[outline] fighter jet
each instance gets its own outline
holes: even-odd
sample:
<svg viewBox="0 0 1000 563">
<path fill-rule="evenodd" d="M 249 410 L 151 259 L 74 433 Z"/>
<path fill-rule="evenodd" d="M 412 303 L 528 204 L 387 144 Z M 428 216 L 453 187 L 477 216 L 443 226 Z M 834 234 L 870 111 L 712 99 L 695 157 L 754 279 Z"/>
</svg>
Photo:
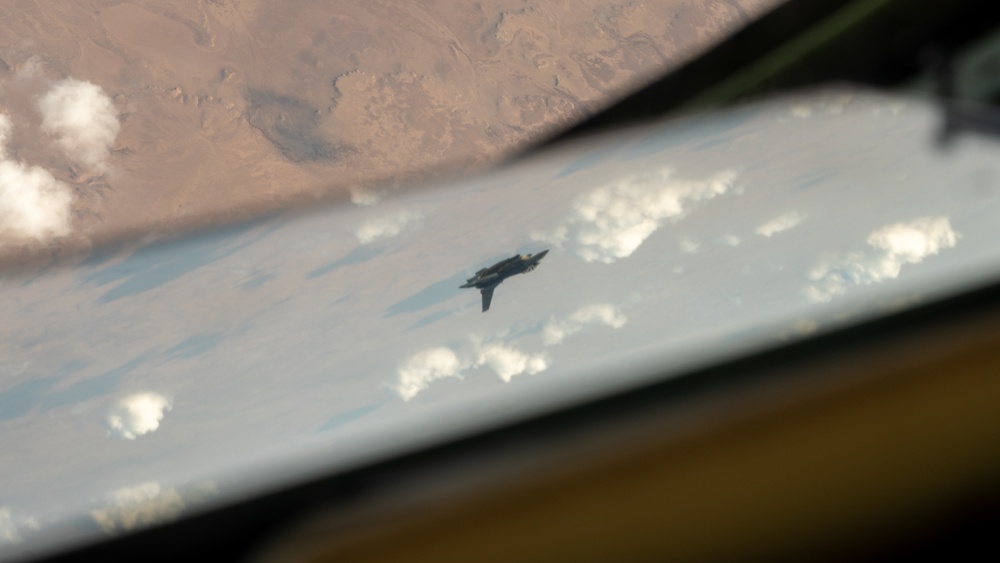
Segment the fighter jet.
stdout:
<svg viewBox="0 0 1000 563">
<path fill-rule="evenodd" d="M 514 275 L 526 273 L 535 269 L 548 252 L 548 250 L 544 250 L 534 255 L 529 254 L 525 255 L 519 254 L 501 261 L 489 267 L 477 271 L 475 276 L 468 279 L 466 283 L 459 288 L 479 288 L 482 295 L 482 311 L 485 312 L 489 309 L 495 288 L 506 279 Z"/>
</svg>

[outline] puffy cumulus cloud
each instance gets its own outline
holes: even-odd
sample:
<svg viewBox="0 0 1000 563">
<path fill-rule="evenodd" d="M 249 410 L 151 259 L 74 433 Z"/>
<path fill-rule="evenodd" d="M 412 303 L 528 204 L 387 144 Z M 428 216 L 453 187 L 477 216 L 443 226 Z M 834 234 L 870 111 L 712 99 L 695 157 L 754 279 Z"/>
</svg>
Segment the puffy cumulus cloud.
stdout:
<svg viewBox="0 0 1000 563">
<path fill-rule="evenodd" d="M 602 324 L 617 329 L 625 325 L 628 318 L 615 306 L 608 304 L 596 304 L 579 309 L 563 320 L 551 319 L 543 328 L 543 340 L 546 345 L 553 345 L 561 343 L 568 337 L 583 330 L 588 324 Z"/>
<path fill-rule="evenodd" d="M 779 339 L 784 341 L 800 339 L 813 335 L 818 331 L 820 326 L 817 320 L 805 318 L 795 321 L 784 330 L 779 333 Z"/>
<path fill-rule="evenodd" d="M 210 482 L 202 483 L 183 492 L 171 487 L 165 487 L 157 482 L 147 482 L 135 486 L 118 489 L 107 495 L 104 507 L 90 511 L 90 515 L 102 530 L 109 534 L 115 534 L 169 521 L 177 518 L 188 506 L 202 502 L 218 493 L 216 486 Z"/>
<path fill-rule="evenodd" d="M 436 380 L 452 377 L 461 377 L 464 370 L 484 367 L 492 370 L 505 382 L 510 382 L 513 377 L 526 373 L 533 374 L 543 371 L 549 367 L 549 360 L 544 352 L 535 354 L 524 352 L 504 343 L 483 343 L 473 337 L 471 347 L 462 352 L 457 352 L 448 347 L 436 347 L 427 349 L 415 354 L 402 363 L 398 370 L 398 379 L 391 386 L 404 400 L 409 401 Z"/>
<path fill-rule="evenodd" d="M 813 113 L 813 108 L 806 104 L 798 104 L 793 106 L 789 110 L 792 116 L 800 118 L 805 118 L 810 117 Z"/>
<path fill-rule="evenodd" d="M 120 400 L 108 413 L 106 421 L 110 432 L 124 439 L 133 440 L 137 437 L 157 430 L 166 412 L 172 409 L 171 401 L 166 397 L 157 393 L 149 392 L 144 392 L 128 396 Z"/>
<path fill-rule="evenodd" d="M 10 509 L 6 507 L 0 506 L 0 544 L 6 543 L 15 544 L 19 543 L 23 540 L 22 533 L 25 530 L 37 531 L 40 527 L 38 521 L 32 517 L 16 517 Z"/>
<path fill-rule="evenodd" d="M 545 370 L 548 366 L 548 360 L 544 354 L 528 354 L 509 346 L 501 344 L 489 344 L 482 348 L 477 357 L 476 366 L 486 366 L 493 370 L 504 382 L 510 382 L 513 377 L 524 373 L 535 374 Z"/>
<path fill-rule="evenodd" d="M 9 117 L 5 114 L 0 113 L 0 158 L 6 159 L 8 158 L 7 149 L 7 144 L 9 141 L 13 126 Z"/>
<path fill-rule="evenodd" d="M 855 100 L 855 93 L 847 91 L 816 96 L 810 96 L 807 100 L 794 104 L 789 107 L 789 112 L 793 117 L 803 119 L 811 117 L 816 114 L 837 115 L 842 114 L 849 105 Z"/>
<path fill-rule="evenodd" d="M 19 543 L 21 539 L 16 522 L 11 511 L 5 507 L 0 507 L 0 543 Z"/>
<path fill-rule="evenodd" d="M 778 216 L 760 225 L 755 231 L 757 234 L 768 238 L 777 233 L 792 229 L 801 223 L 806 216 L 796 211 L 792 211 Z"/>
<path fill-rule="evenodd" d="M 0 114 L 0 238 L 26 238 L 38 240 L 68 234 L 71 215 L 72 193 L 69 186 L 53 177 L 47 170 L 18 161 L 9 156 L 7 149 L 12 130 L 12 122 L 6 114 Z"/>
<path fill-rule="evenodd" d="M 871 245 L 885 251 L 890 259 L 886 261 L 886 276 L 896 278 L 903 263 L 918 263 L 928 256 L 935 255 L 942 249 L 954 247 L 959 236 L 952 228 L 947 217 L 923 218 L 907 223 L 899 223 L 888 226 L 871 233 L 867 241 Z"/>
<path fill-rule="evenodd" d="M 353 189 L 350 193 L 352 203 L 359 206 L 373 206 L 381 201 L 382 195 L 376 192 L 357 189 Z"/>
<path fill-rule="evenodd" d="M 42 240 L 68 234 L 70 230 L 73 196 L 71 188 L 48 171 L 13 158 L 8 150 L 13 127 L 10 117 L 0 113 L 0 238 Z M 120 129 L 116 111 L 111 101 L 100 87 L 88 82 L 67 78 L 53 84 L 36 102 L 42 117 L 41 129 L 51 135 L 59 149 L 72 160 L 91 169 L 104 170 L 109 152 Z M 39 75 L 38 63 L 29 61 L 20 74 L 27 77 Z"/>
<path fill-rule="evenodd" d="M 373 218 L 368 220 L 356 231 L 355 235 L 361 244 L 367 244 L 379 239 L 388 238 L 398 235 L 406 226 L 421 218 L 420 214 L 410 211 L 402 210 L 395 213 Z"/>
<path fill-rule="evenodd" d="M 727 170 L 701 180 L 676 180 L 671 169 L 664 168 L 656 172 L 627 177 L 592 190 L 574 201 L 570 214 L 550 232 L 533 233 L 533 239 L 561 246 L 569 244 L 583 260 L 610 263 L 629 256 L 654 232 L 666 222 L 680 220 L 698 203 L 724 194 L 731 189 L 736 178 L 736 172 Z"/>
<path fill-rule="evenodd" d="M 720 239 L 721 244 L 734 247 L 740 245 L 742 241 L 739 236 L 734 235 L 730 234 L 725 236 Z"/>
<path fill-rule="evenodd" d="M 80 164 L 102 171 L 106 166 L 106 160 L 120 128 L 116 110 L 111 100 L 99 86 L 89 82 L 66 78 L 55 83 L 36 103 L 42 117 L 42 129 L 54 137 L 56 143 L 66 156 Z"/>
<path fill-rule="evenodd" d="M 680 239 L 679 244 L 680 250 L 684 253 L 689 254 L 693 254 L 697 253 L 700 249 L 700 242 L 694 238 L 688 237 L 684 237 Z"/>
<path fill-rule="evenodd" d="M 460 377 L 460 373 L 464 366 L 454 351 L 447 347 L 435 347 L 417 353 L 405 361 L 398 369 L 398 382 L 392 386 L 403 399 L 408 401 L 436 380 L 451 377 Z"/>
<path fill-rule="evenodd" d="M 853 286 L 877 283 L 897 278 L 905 264 L 917 264 L 945 249 L 954 247 L 961 236 L 952 229 L 947 217 L 922 218 L 909 222 L 892 224 L 872 232 L 866 240 L 870 248 L 834 258 L 818 265 L 809 272 L 809 278 L 814 282 L 803 290 L 807 298 L 815 302 L 827 302 L 833 297 L 844 293 Z"/>
</svg>

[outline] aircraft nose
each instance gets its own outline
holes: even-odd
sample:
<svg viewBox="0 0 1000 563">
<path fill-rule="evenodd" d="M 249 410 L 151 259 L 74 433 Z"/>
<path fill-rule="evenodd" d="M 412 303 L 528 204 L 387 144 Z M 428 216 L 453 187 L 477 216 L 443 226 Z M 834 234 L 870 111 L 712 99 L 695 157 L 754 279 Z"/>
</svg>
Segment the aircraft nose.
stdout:
<svg viewBox="0 0 1000 563">
<path fill-rule="evenodd" d="M 535 255 L 536 259 L 540 260 L 546 256 L 549 251 L 548 249 L 547 249 L 540 252 Z"/>
</svg>

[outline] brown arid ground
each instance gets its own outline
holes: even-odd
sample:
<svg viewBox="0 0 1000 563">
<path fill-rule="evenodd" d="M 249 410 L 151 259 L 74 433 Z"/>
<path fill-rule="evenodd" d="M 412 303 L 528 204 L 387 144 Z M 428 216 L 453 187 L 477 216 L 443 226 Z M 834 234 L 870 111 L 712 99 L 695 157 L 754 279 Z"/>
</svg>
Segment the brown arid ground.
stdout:
<svg viewBox="0 0 1000 563">
<path fill-rule="evenodd" d="M 19 163 L 43 168 L 72 193 L 68 230 L 51 236 L 17 237 L 0 226 L 0 260 L 17 263 L 72 254 L 121 238 L 145 239 L 201 225 L 240 220 L 278 208 L 351 195 L 359 202 L 391 187 L 484 167 L 558 128 L 583 117 L 697 53 L 775 4 L 776 0 L 565 0 L 561 1 L 367 0 L 355 2 L 230 0 L 80 0 L 72 2 L 5 0 L 0 1 L 0 110 L 13 124 L 5 152 Z M 111 100 L 121 125 L 102 165 L 80 165 L 53 149 L 52 133 L 40 124 L 39 99 L 50 86 L 68 78 L 98 85 Z"/>
</svg>

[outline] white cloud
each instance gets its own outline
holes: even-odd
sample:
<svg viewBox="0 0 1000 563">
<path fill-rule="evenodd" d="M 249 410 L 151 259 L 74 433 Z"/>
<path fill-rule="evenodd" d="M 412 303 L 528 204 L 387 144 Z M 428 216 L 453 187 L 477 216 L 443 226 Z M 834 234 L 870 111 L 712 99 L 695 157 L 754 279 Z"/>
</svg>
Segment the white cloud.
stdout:
<svg viewBox="0 0 1000 563">
<path fill-rule="evenodd" d="M 818 330 L 820 325 L 815 319 L 804 318 L 795 321 L 778 335 L 781 340 L 792 340 L 804 338 L 815 334 Z"/>
<path fill-rule="evenodd" d="M 9 141 L 13 126 L 9 117 L 5 114 L 0 114 L 0 158 L 6 159 L 8 158 L 7 149 L 7 144 Z"/>
<path fill-rule="evenodd" d="M 19 543 L 23 540 L 21 531 L 26 529 L 36 531 L 40 528 L 38 521 L 32 517 L 16 517 L 10 509 L 6 507 L 0 506 L 0 544 L 6 543 L 15 544 Z"/>
<path fill-rule="evenodd" d="M 452 377 L 459 377 L 463 367 L 454 351 L 446 347 L 435 347 L 420 352 L 412 356 L 401 365 L 398 371 L 399 377 L 397 384 L 392 386 L 406 402 L 411 399 L 437 379 Z"/>
<path fill-rule="evenodd" d="M 522 373 L 535 374 L 545 370 L 548 366 L 548 360 L 544 354 L 527 354 L 509 346 L 498 344 L 491 344 L 484 347 L 480 352 L 476 362 L 476 366 L 489 366 L 504 382 L 510 382 L 513 377 Z"/>
<path fill-rule="evenodd" d="M 407 359 L 398 369 L 398 380 L 391 386 L 404 400 L 409 401 L 436 380 L 452 377 L 461 377 L 464 370 L 485 367 L 493 371 L 505 382 L 510 382 L 513 377 L 524 373 L 533 374 L 543 371 L 548 368 L 549 362 L 545 353 L 532 354 L 523 352 L 506 344 L 500 343 L 483 344 L 473 337 L 472 349 L 460 355 L 448 347 L 436 347 L 421 351 Z"/>
<path fill-rule="evenodd" d="M 502 341 L 502 335 L 495 339 L 485 339 L 476 335 L 470 335 L 470 345 L 457 351 L 444 346 L 430 348 L 417 353 L 405 360 L 398 369 L 396 381 L 389 386 L 407 402 L 437 380 L 453 377 L 461 378 L 463 371 L 484 368 L 491 370 L 505 383 L 509 383 L 514 377 L 524 374 L 532 375 L 547 370 L 552 363 L 544 349 L 538 352 L 526 352 Z M 551 319 L 542 329 L 543 342 L 547 346 L 560 344 L 568 337 L 579 332 L 589 325 L 604 325 L 617 329 L 625 325 L 628 318 L 616 307 L 609 304 L 594 304 L 579 309 L 564 319 Z"/>
<path fill-rule="evenodd" d="M 56 143 L 66 156 L 78 163 L 97 170 L 105 170 L 108 154 L 120 129 L 116 107 L 100 87 L 89 82 L 67 78 L 57 82 L 38 101 L 37 106 L 42 115 L 42 129 L 54 137 Z"/>
<path fill-rule="evenodd" d="M 629 256 L 654 232 L 666 222 L 680 220 L 699 202 L 725 194 L 733 185 L 737 175 L 734 171 L 726 170 L 702 180 L 681 180 L 672 178 L 673 170 L 665 168 L 655 172 L 627 177 L 592 190 L 575 200 L 570 214 L 550 232 L 534 233 L 532 238 L 559 246 L 568 245 L 584 260 L 610 263 Z"/>
<path fill-rule="evenodd" d="M 180 493 L 174 488 L 165 488 L 156 482 L 148 482 L 137 486 L 121 488 L 108 495 L 106 507 L 93 510 L 89 513 L 103 531 L 110 534 L 122 531 L 127 531 L 175 519 L 184 511 L 185 502 Z"/>
<path fill-rule="evenodd" d="M 12 131 L 12 122 L 6 114 L 0 114 L 0 237 L 43 239 L 68 234 L 69 230 L 72 193 L 68 185 L 57 180 L 45 169 L 14 160 L 8 155 L 7 147 Z"/>
<path fill-rule="evenodd" d="M 617 329 L 625 325 L 627 321 L 627 317 L 619 311 L 617 307 L 609 304 L 596 304 L 579 309 L 563 320 L 552 319 L 543 327 L 543 340 L 547 346 L 561 343 L 568 337 L 580 331 L 588 324 L 602 324 Z"/>
<path fill-rule="evenodd" d="M 770 237 L 775 234 L 781 232 L 794 228 L 801 223 L 805 216 L 797 211 L 792 211 L 778 216 L 766 222 L 758 227 L 755 232 L 760 235 L 766 237 Z"/>
<path fill-rule="evenodd" d="M 351 200 L 355 205 L 362 206 L 372 206 L 378 203 L 382 199 L 382 195 L 376 192 L 357 189 L 353 189 L 351 192 Z"/>
<path fill-rule="evenodd" d="M 0 543 L 18 543 L 22 540 L 18 530 L 18 527 L 10 510 L 4 507 L 0 507 Z"/>
<path fill-rule="evenodd" d="M 813 113 L 813 108 L 806 104 L 799 104 L 791 107 L 790 112 L 794 117 L 803 118 L 810 117 Z"/>
<path fill-rule="evenodd" d="M 730 235 L 725 236 L 720 239 L 721 243 L 733 247 L 737 246 L 741 244 L 741 240 L 738 236 L 730 234 Z"/>
<path fill-rule="evenodd" d="M 21 540 L 17 527 L 9 510 L 5 508 L 0 508 L 0 543 L 19 543 Z"/>
<path fill-rule="evenodd" d="M 820 112 L 830 115 L 838 115 L 844 112 L 847 107 L 855 98 L 855 94 L 851 92 L 842 92 L 840 93 L 833 93 L 820 96 L 812 96 L 809 101 L 795 104 L 789 108 L 789 113 L 794 117 L 802 119 L 808 118 Z"/>
<path fill-rule="evenodd" d="M 679 243 L 680 248 L 683 253 L 690 254 L 694 254 L 698 252 L 700 248 L 700 242 L 694 238 L 688 237 L 682 237 Z"/>
<path fill-rule="evenodd" d="M 872 232 L 866 240 L 870 248 L 830 259 L 818 265 L 809 272 L 809 278 L 814 282 L 803 290 L 807 298 L 815 302 L 827 302 L 833 297 L 844 293 L 851 287 L 876 283 L 897 278 L 904 264 L 918 264 L 930 256 L 938 254 L 941 250 L 954 247 L 960 235 L 954 231 L 946 217 L 922 218 L 910 222 L 892 224 Z"/>
<path fill-rule="evenodd" d="M 132 440 L 141 435 L 157 430 L 166 412 L 172 409 L 171 401 L 165 396 L 151 392 L 144 392 L 131 395 L 120 400 L 109 413 L 106 420 L 108 427 L 113 434 L 125 439 Z"/>
<path fill-rule="evenodd" d="M 404 210 L 395 213 L 374 218 L 368 220 L 356 231 L 355 235 L 361 244 L 366 244 L 384 238 L 389 238 L 397 235 L 409 224 L 421 217 L 418 213 Z"/>
</svg>

